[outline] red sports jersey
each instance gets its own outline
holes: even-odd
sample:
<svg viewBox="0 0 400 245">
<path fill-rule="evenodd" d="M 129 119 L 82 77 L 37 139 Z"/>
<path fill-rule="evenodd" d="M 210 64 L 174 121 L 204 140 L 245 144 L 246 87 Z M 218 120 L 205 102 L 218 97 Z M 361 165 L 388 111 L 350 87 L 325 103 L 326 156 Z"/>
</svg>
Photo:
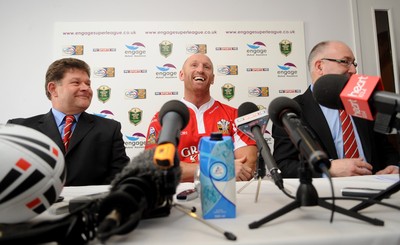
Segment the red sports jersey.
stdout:
<svg viewBox="0 0 400 245">
<path fill-rule="evenodd" d="M 213 132 L 220 132 L 226 136 L 231 136 L 233 140 L 235 149 L 248 145 L 256 145 L 255 141 L 251 139 L 246 135 L 237 129 L 234 121 L 237 117 L 237 109 L 221 103 L 213 99 L 200 107 L 199 109 L 191 103 L 181 99 L 188 106 L 190 114 L 190 119 L 188 125 L 181 132 L 178 149 L 180 160 L 189 163 L 197 163 L 199 159 L 198 145 L 202 136 L 209 136 Z M 151 122 L 148 129 L 145 149 L 155 147 L 161 130 L 161 126 L 158 120 L 158 113 L 156 113 Z"/>
</svg>

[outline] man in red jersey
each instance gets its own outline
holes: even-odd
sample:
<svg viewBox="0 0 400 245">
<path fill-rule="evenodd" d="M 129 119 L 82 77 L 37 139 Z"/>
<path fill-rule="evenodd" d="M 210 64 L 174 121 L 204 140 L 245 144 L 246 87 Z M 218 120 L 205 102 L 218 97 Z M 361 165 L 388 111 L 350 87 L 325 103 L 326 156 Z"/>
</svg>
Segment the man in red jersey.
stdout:
<svg viewBox="0 0 400 245">
<path fill-rule="evenodd" d="M 257 149 L 256 142 L 237 129 L 234 120 L 238 117 L 237 109 L 221 103 L 213 99 L 210 94 L 210 88 L 214 81 L 213 63 L 207 55 L 198 53 L 190 56 L 185 61 L 179 74 L 179 78 L 184 82 L 184 97 L 180 100 L 186 104 L 190 112 L 190 119 L 188 125 L 181 132 L 178 148 L 182 171 L 181 182 L 190 182 L 194 180 L 194 175 L 199 162 L 199 154 L 198 145 L 201 137 L 208 136 L 213 132 L 220 132 L 224 135 L 233 137 L 234 146 L 236 179 L 243 181 L 252 179 L 256 167 L 257 153 Z M 158 113 L 156 113 L 151 122 L 148 129 L 145 149 L 155 147 L 161 130 L 161 126 L 158 120 Z"/>
</svg>

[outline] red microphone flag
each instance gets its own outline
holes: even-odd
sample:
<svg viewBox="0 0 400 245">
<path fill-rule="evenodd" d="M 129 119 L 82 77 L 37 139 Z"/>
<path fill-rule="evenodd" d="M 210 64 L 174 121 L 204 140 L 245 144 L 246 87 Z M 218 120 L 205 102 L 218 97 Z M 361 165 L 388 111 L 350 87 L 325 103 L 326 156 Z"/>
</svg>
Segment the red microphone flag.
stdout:
<svg viewBox="0 0 400 245">
<path fill-rule="evenodd" d="M 376 76 L 369 76 L 363 75 L 353 74 L 350 78 L 348 82 L 345 86 L 340 95 L 341 100 L 344 106 L 346 112 L 350 115 L 362 118 L 369 120 L 374 120 L 375 112 L 371 110 L 369 103 L 369 99 L 372 97 L 374 92 L 384 90 L 383 85 L 380 77 Z"/>
</svg>

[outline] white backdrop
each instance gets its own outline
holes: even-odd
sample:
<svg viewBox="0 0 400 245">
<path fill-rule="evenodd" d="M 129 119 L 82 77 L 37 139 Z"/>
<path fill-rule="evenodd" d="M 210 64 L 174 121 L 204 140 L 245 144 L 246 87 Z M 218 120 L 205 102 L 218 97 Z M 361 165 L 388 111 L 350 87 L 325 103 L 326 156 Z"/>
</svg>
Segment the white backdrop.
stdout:
<svg viewBox="0 0 400 245">
<path fill-rule="evenodd" d="M 205 53 L 211 58 L 214 64 L 215 82 L 211 89 L 214 98 L 237 108 L 244 102 L 250 101 L 265 109 L 270 101 L 278 96 L 292 97 L 303 92 L 307 86 L 307 76 L 303 22 L 216 22 L 211 22 L 60 22 L 55 24 L 54 50 L 55 58 L 72 57 L 84 60 L 92 67 L 91 79 L 94 96 L 88 112 L 120 121 L 128 156 L 133 156 L 143 149 L 148 125 L 153 115 L 169 100 L 182 98 L 183 82 L 179 80 L 179 72 L 185 59 L 191 54 L 200 52 Z"/>
</svg>

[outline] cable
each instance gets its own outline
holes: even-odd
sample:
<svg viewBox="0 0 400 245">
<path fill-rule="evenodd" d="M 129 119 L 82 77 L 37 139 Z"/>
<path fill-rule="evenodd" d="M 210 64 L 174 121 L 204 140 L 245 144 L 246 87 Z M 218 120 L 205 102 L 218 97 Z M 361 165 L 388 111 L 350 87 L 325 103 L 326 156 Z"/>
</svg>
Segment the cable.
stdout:
<svg viewBox="0 0 400 245">
<path fill-rule="evenodd" d="M 330 219 L 330 223 L 334 222 L 333 221 L 334 214 L 335 210 L 335 196 L 333 184 L 331 176 L 329 170 L 326 166 L 327 165 L 322 164 L 320 167 L 322 171 L 328 178 L 330 185 L 332 197 L 331 196 L 332 204 L 331 215 Z"/>
</svg>

